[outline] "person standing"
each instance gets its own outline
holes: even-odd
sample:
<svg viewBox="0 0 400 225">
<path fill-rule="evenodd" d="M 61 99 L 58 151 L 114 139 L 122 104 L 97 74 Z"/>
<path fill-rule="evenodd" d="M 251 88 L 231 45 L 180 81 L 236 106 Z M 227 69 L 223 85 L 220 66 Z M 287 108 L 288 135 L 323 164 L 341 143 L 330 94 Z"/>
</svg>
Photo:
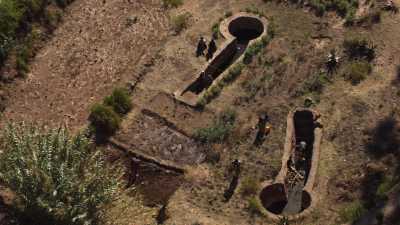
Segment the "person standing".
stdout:
<svg viewBox="0 0 400 225">
<path fill-rule="evenodd" d="M 196 57 L 198 57 L 204 55 L 204 51 L 205 51 L 207 47 L 206 42 L 206 40 L 201 36 L 198 42 L 196 52 Z"/>
<path fill-rule="evenodd" d="M 213 37 L 210 42 L 209 42 L 207 55 L 206 56 L 207 61 L 211 59 L 216 51 L 217 51 L 217 47 L 214 39 Z"/>
</svg>

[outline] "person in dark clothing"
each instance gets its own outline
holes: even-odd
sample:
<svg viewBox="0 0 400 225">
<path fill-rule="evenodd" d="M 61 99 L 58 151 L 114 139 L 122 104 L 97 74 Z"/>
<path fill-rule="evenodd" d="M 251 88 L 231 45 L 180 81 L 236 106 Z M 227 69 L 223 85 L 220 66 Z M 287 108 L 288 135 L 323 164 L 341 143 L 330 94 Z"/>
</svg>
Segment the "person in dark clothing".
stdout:
<svg viewBox="0 0 400 225">
<path fill-rule="evenodd" d="M 228 189 L 225 190 L 224 195 L 225 202 L 227 202 L 230 200 L 234 193 L 236 188 L 237 188 L 240 174 L 241 168 L 241 164 L 240 160 L 236 159 L 232 162 L 233 175 L 232 179 L 229 185 Z"/>
<path fill-rule="evenodd" d="M 214 38 L 212 38 L 208 46 L 208 51 L 206 57 L 207 61 L 211 59 L 216 51 L 217 51 L 217 48 Z"/>
<path fill-rule="evenodd" d="M 202 37 L 200 37 L 200 38 L 197 45 L 196 53 L 196 57 L 198 57 L 204 55 L 204 51 L 205 51 L 207 47 L 205 39 Z"/>
<path fill-rule="evenodd" d="M 267 113 L 263 113 L 259 116 L 259 120 L 257 126 L 258 130 L 254 144 L 257 146 L 261 145 L 263 143 L 265 136 L 266 136 L 270 133 L 271 127 Z"/>
<path fill-rule="evenodd" d="M 136 183 L 138 181 L 139 175 L 139 164 L 140 162 L 136 160 L 132 159 L 130 161 L 130 168 L 128 180 L 127 187 L 129 187 Z"/>
</svg>

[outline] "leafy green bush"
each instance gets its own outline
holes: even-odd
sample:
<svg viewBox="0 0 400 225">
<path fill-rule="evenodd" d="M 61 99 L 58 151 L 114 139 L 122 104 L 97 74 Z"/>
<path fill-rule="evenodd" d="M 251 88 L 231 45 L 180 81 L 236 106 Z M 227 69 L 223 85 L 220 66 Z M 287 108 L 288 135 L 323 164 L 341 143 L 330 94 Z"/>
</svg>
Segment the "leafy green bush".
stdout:
<svg viewBox="0 0 400 225">
<path fill-rule="evenodd" d="M 11 125 L 5 130 L 4 141 L 4 150 L 0 157 L 0 175 L 2 182 L 14 192 L 16 197 L 12 204 L 14 213 L 19 224 L 68 225 L 99 224 L 99 219 L 98 215 L 100 207 L 112 201 L 115 196 L 119 186 L 115 173 L 105 166 L 104 158 L 100 152 L 92 152 L 89 140 L 81 134 L 72 138 L 64 128 L 47 131 L 23 124 L 18 126 Z"/>
<path fill-rule="evenodd" d="M 360 219 L 362 215 L 366 212 L 366 210 L 360 201 L 356 201 L 352 203 L 351 203 L 339 211 L 339 213 L 340 217 L 343 222 L 353 223 Z"/>
<path fill-rule="evenodd" d="M 236 117 L 236 112 L 233 111 L 229 109 L 228 109 L 226 110 L 225 110 L 216 118 L 211 126 L 204 128 L 197 129 L 194 134 L 195 138 L 202 142 L 207 143 L 221 142 L 225 140 L 229 135 L 234 126 L 234 124 Z"/>
<path fill-rule="evenodd" d="M 109 106 L 106 106 L 101 104 L 97 104 L 92 107 L 91 112 L 89 118 L 91 128 L 94 129 L 95 132 L 98 137 L 106 137 L 111 135 L 115 133 L 120 126 L 121 120 L 120 116 Z"/>
<path fill-rule="evenodd" d="M 173 30 L 178 34 L 185 29 L 186 29 L 188 24 L 187 23 L 188 19 L 190 16 L 190 14 L 188 13 L 184 13 L 172 17 L 171 19 L 172 25 Z"/>
<path fill-rule="evenodd" d="M 257 194 L 259 189 L 260 189 L 260 184 L 259 179 L 253 176 L 248 176 L 244 178 L 241 184 L 241 188 L 240 189 L 241 193 L 245 196 L 255 195 Z"/>
<path fill-rule="evenodd" d="M 132 102 L 131 97 L 129 94 L 128 90 L 124 88 L 115 88 L 110 96 L 105 97 L 104 102 L 104 104 L 109 106 L 113 108 L 114 111 L 121 115 L 127 114 L 132 108 Z"/>
<path fill-rule="evenodd" d="M 353 85 L 355 85 L 359 83 L 366 78 L 366 76 L 370 74 L 372 70 L 372 68 L 371 64 L 365 61 L 353 61 L 355 62 L 351 62 L 349 66 L 346 69 L 344 76 L 346 80 L 350 80 Z"/>
<path fill-rule="evenodd" d="M 173 7 L 175 8 L 181 6 L 183 4 L 183 0 L 162 0 L 164 7 Z"/>
</svg>

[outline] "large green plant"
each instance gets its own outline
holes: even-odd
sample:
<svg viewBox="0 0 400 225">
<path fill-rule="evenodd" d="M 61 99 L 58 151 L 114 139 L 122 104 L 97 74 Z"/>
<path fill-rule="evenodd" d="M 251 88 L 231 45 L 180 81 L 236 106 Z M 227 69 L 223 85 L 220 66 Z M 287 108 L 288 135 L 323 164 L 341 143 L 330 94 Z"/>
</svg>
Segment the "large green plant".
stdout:
<svg viewBox="0 0 400 225">
<path fill-rule="evenodd" d="M 113 199 L 119 186 L 118 180 L 111 169 L 106 166 L 100 151 L 93 152 L 89 141 L 84 135 L 70 136 L 64 128 L 47 131 L 23 124 L 17 126 L 11 125 L 5 130 L 3 151 L 0 156 L 0 180 L 6 185 L 17 195 L 12 207 L 20 224 L 38 224 L 45 225 L 63 224 L 76 225 L 99 224 L 98 213 L 102 206 Z"/>
<path fill-rule="evenodd" d="M 132 108 L 132 100 L 127 89 L 123 88 L 115 88 L 110 96 L 105 97 L 104 102 L 104 104 L 109 106 L 113 108 L 114 111 L 121 115 L 127 114 Z"/>
</svg>

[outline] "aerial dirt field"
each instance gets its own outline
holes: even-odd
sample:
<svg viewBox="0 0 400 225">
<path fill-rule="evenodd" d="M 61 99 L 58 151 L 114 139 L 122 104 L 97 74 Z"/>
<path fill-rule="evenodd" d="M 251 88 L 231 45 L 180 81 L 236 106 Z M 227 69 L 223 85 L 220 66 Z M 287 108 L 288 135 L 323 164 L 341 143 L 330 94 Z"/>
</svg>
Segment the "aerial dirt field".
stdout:
<svg viewBox="0 0 400 225">
<path fill-rule="evenodd" d="M 159 0 L 76 0 L 64 10 L 63 21 L 54 32 L 51 39 L 38 52 L 29 65 L 30 71 L 25 78 L 19 78 L 5 86 L 7 104 L 1 116 L 1 124 L 25 121 L 56 127 L 63 125 L 75 132 L 86 129 L 91 107 L 110 94 L 115 87 L 128 87 L 134 108 L 123 118 L 120 129 L 106 142 L 98 146 L 99 150 L 106 151 L 110 162 L 122 161 L 125 169 L 121 175 L 129 184 L 129 188 L 105 210 L 104 219 L 109 225 L 138 225 L 157 224 L 180 225 L 215 225 L 278 224 L 303 225 L 372 224 L 399 225 L 400 218 L 399 187 L 400 155 L 400 14 L 381 9 L 379 22 L 368 24 L 361 23 L 347 26 L 344 18 L 330 10 L 318 17 L 310 7 L 289 1 L 238 0 L 185 0 L 178 7 L 167 7 Z M 224 84 L 219 92 L 205 106 L 193 107 L 175 98 L 176 91 L 189 81 L 199 76 L 207 62 L 205 58 L 194 56 L 200 35 L 211 40 L 213 24 L 240 12 L 246 12 L 265 18 L 269 40 L 267 44 L 246 63 L 236 78 Z M 293 109 L 307 107 L 317 112 L 323 134 L 319 151 L 318 167 L 311 195 L 312 205 L 301 218 L 290 216 L 290 221 L 285 223 L 286 215 L 279 214 L 280 220 L 274 220 L 264 213 L 265 208 L 259 196 L 264 183 L 273 183 L 282 167 L 282 160 L 287 128 L 287 116 Z M 357 35 L 367 37 L 375 56 L 367 62 L 371 69 L 360 82 L 352 83 L 347 77 L 349 68 L 363 59 L 351 59 L 342 42 Z M 259 119 L 262 114 L 268 114 L 270 131 L 260 143 L 255 144 Z M 361 17 L 386 3 L 379 0 L 372 7 L 368 1 L 360 1 L 356 16 Z M 331 49 L 339 56 L 338 63 L 333 71 L 328 72 L 326 64 Z M 216 42 L 218 49 L 226 42 L 220 33 Z M 178 15 L 185 15 L 181 31 L 176 19 Z M 233 122 L 228 119 L 231 114 L 235 114 Z M 393 4 L 400 5 L 400 0 L 394 0 Z M 212 140 L 212 134 L 221 137 Z M 133 171 L 136 177 L 131 183 Z"/>
</svg>

